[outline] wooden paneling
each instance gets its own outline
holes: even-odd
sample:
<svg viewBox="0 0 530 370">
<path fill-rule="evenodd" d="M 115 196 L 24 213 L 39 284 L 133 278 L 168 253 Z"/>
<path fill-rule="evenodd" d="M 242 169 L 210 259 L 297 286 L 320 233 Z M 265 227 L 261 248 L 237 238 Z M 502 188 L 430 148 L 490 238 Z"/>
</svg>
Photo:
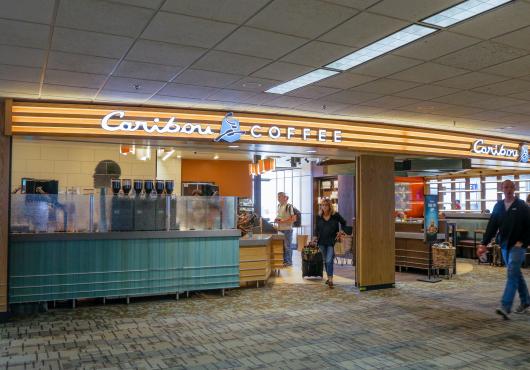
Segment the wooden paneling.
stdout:
<svg viewBox="0 0 530 370">
<path fill-rule="evenodd" d="M 14 101 L 12 108 L 12 134 L 69 137 L 78 137 L 123 138 L 149 140 L 176 139 L 210 142 L 218 135 L 223 118 L 227 112 L 161 108 L 117 106 L 93 104 L 70 104 Z M 471 153 L 471 145 L 478 137 L 474 135 L 441 130 L 423 129 L 418 127 L 351 121 L 250 113 L 235 113 L 234 117 L 239 121 L 241 128 L 245 133 L 241 138 L 241 143 L 272 144 L 298 146 L 324 147 L 367 152 L 379 152 L 409 154 L 423 154 L 448 157 L 471 157 L 487 159 L 499 159 L 490 155 Z M 117 126 L 123 121 L 143 121 L 150 128 L 155 124 L 154 120 L 159 119 L 158 126 L 162 127 L 171 117 L 180 125 L 187 123 L 201 124 L 203 128 L 210 127 L 214 133 L 206 135 L 179 133 L 148 133 L 142 130 L 134 131 L 106 131 L 101 128 L 101 119 L 112 111 L 122 111 L 126 114 L 123 119 L 112 119 L 108 122 L 113 126 Z M 519 142 L 504 138 L 480 135 L 486 144 L 501 144 L 510 149 L 518 149 Z M 282 137 L 272 140 L 267 134 L 267 129 L 274 126 L 279 127 Z M 254 137 L 249 134 L 250 128 L 255 125 L 261 126 L 261 137 Z M 342 142 L 333 142 L 331 138 L 334 131 L 341 131 Z M 325 142 L 317 139 L 318 130 L 327 130 Z M 288 126 L 294 128 L 294 135 L 289 139 L 285 138 Z M 301 133 L 304 128 L 310 129 L 309 139 L 304 140 Z M 513 158 L 506 160 L 517 161 Z"/>
<path fill-rule="evenodd" d="M 7 274 L 8 264 L 8 236 L 9 212 L 10 180 L 10 158 L 11 138 L 3 135 L 5 122 L 4 116 L 0 108 L 0 312 L 7 312 L 8 308 L 7 285 L 8 278 Z"/>
<path fill-rule="evenodd" d="M 395 201 L 394 194 L 394 161 L 392 157 L 365 155 L 357 156 L 356 166 L 356 285 L 362 288 L 367 288 L 385 286 L 390 286 L 395 283 L 395 238 L 394 205 Z"/>
<path fill-rule="evenodd" d="M 283 235 L 279 235 L 275 237 L 274 237 L 272 241 L 271 256 L 271 265 L 273 270 L 278 270 L 283 268 L 283 256 L 284 244 Z"/>
<path fill-rule="evenodd" d="M 263 245 L 255 246 L 240 246 L 240 284 L 242 285 L 248 282 L 257 282 L 262 281 L 266 282 L 270 276 L 272 268 L 271 263 L 271 252 L 272 248 L 270 239 L 263 242 Z"/>
</svg>

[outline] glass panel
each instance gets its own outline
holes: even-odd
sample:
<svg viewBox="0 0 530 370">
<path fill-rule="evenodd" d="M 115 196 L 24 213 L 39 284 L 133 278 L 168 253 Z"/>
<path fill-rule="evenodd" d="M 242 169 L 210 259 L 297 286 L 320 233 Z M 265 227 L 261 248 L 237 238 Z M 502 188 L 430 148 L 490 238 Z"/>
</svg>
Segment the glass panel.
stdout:
<svg viewBox="0 0 530 370">
<path fill-rule="evenodd" d="M 429 180 L 428 184 L 429 188 L 429 194 L 433 195 L 437 195 L 438 193 L 438 181 L 436 180 Z"/>
<path fill-rule="evenodd" d="M 13 194 L 11 200 L 11 218 L 10 222 L 11 232 L 18 233 L 90 232 L 92 226 L 92 232 L 147 231 L 166 231 L 168 227 L 173 230 L 199 230 L 234 229 L 236 225 L 236 213 L 237 197 L 189 197 L 167 196 L 131 196 L 85 195 L 63 194 L 58 195 L 26 194 Z"/>
<path fill-rule="evenodd" d="M 443 193 L 442 204 L 440 205 L 440 209 L 447 210 L 451 210 L 452 201 L 451 200 L 451 180 L 447 179 L 445 179 L 440 182 L 442 182 L 441 186 L 441 190 Z"/>
<path fill-rule="evenodd" d="M 478 212 L 482 211 L 481 210 L 481 186 L 480 179 L 481 178 L 478 177 L 474 178 L 470 178 L 470 210 Z"/>
<path fill-rule="evenodd" d="M 496 176 L 485 177 L 485 185 L 486 191 L 485 196 L 486 206 L 486 210 L 492 211 L 497 201 L 498 197 L 497 191 L 498 181 Z"/>
<path fill-rule="evenodd" d="M 301 186 L 301 177 L 297 176 L 298 177 L 293 177 L 293 191 L 292 204 L 297 208 L 300 210 L 301 208 L 302 187 Z"/>
<path fill-rule="evenodd" d="M 519 196 L 522 200 L 526 200 L 528 196 L 530 193 L 530 174 L 523 174 L 519 176 Z"/>
<path fill-rule="evenodd" d="M 452 208 L 455 210 L 466 210 L 466 186 L 465 179 L 461 178 L 454 180 L 455 190 L 455 203 L 454 203 Z"/>
</svg>

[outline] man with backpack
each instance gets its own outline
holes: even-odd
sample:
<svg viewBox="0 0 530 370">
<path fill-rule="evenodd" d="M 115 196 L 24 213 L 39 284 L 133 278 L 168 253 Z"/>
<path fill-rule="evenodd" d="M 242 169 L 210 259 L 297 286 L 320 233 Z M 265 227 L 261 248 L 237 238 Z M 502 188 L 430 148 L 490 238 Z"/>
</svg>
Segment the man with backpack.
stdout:
<svg viewBox="0 0 530 370">
<path fill-rule="evenodd" d="M 520 301 L 520 305 L 515 309 L 515 313 L 521 314 L 526 312 L 530 306 L 530 298 L 526 282 L 521 271 L 521 266 L 525 259 L 526 249 L 530 243 L 530 211 L 525 202 L 515 196 L 515 185 L 513 181 L 509 180 L 505 180 L 501 185 L 505 198 L 497 202 L 492 212 L 482 241 L 479 248 L 483 250 L 492 239 L 498 231 L 501 248 L 501 252 L 507 268 L 507 280 L 500 307 L 495 311 L 506 320 L 509 318 L 516 292 L 519 292 Z"/>
<path fill-rule="evenodd" d="M 284 234 L 284 266 L 292 266 L 292 251 L 291 247 L 293 230 L 292 231 L 293 223 L 297 222 L 297 216 L 295 212 L 295 208 L 290 204 L 288 202 L 288 196 L 283 192 L 278 192 L 278 201 L 277 216 L 275 220 L 277 224 L 277 228 L 278 232 Z"/>
</svg>

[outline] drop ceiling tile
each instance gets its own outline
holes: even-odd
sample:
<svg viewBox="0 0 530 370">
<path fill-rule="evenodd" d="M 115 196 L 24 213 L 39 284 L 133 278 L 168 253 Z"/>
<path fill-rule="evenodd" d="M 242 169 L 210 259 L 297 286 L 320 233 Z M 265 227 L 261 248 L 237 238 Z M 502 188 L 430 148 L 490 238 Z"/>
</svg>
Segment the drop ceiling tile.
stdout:
<svg viewBox="0 0 530 370">
<path fill-rule="evenodd" d="M 261 105 L 278 98 L 278 94 L 274 94 L 266 93 L 262 92 L 244 99 L 243 102 L 246 105 L 253 106 L 257 106 Z"/>
<path fill-rule="evenodd" d="M 186 66 L 193 62 L 203 54 L 206 52 L 206 49 L 189 46 L 177 45 L 168 43 L 145 40 L 138 40 L 127 55 L 126 59 L 128 60 L 151 63 L 176 66 Z"/>
<path fill-rule="evenodd" d="M 34 94 L 38 94 L 40 85 L 39 83 L 23 82 L 18 81 L 0 80 L 0 91 L 4 92 L 13 93 Z"/>
<path fill-rule="evenodd" d="M 50 29 L 50 26 L 46 25 L 25 22 L 2 19 L 0 17 L 0 44 L 34 48 L 47 49 L 48 47 L 48 41 Z M 2 10 L 0 10 L 1 15 Z"/>
<path fill-rule="evenodd" d="M 283 108 L 291 108 L 310 102 L 310 99 L 300 98 L 302 97 L 286 96 L 280 96 L 275 99 L 262 104 L 264 106 L 276 107 Z"/>
<path fill-rule="evenodd" d="M 463 35 L 460 35 L 446 31 L 441 31 L 430 35 L 414 42 L 395 51 L 393 54 L 424 60 L 431 60 L 470 46 L 478 43 L 482 40 Z"/>
<path fill-rule="evenodd" d="M 393 109 L 413 104 L 418 102 L 418 99 L 414 99 L 404 98 L 393 96 L 385 96 L 378 99 L 372 100 L 362 103 L 362 105 L 384 108 L 385 109 Z"/>
<path fill-rule="evenodd" d="M 530 105 L 528 102 L 524 104 L 507 107 L 501 108 L 502 111 L 507 112 L 521 114 L 530 114 Z M 529 99 L 526 100 L 530 100 L 530 97 Z"/>
<path fill-rule="evenodd" d="M 94 89 L 78 87 L 63 86 L 57 85 L 43 84 L 42 91 L 42 97 L 51 97 L 49 96 L 58 97 L 62 97 L 68 99 L 74 99 L 81 98 L 92 99 L 95 95 L 99 89 Z"/>
<path fill-rule="evenodd" d="M 39 23 L 50 24 L 52 19 L 54 4 L 55 0 L 3 0 L 1 6 L 1 17 L 6 18 Z"/>
<path fill-rule="evenodd" d="M 36 67 L 42 67 L 44 63 L 45 57 L 45 50 L 27 48 L 4 45 L 0 45 L 0 64 L 4 64 L 17 66 Z"/>
<path fill-rule="evenodd" d="M 433 85 L 424 85 L 415 88 L 397 93 L 396 96 L 418 99 L 423 100 L 428 100 L 447 95 L 455 93 L 459 91 L 458 89 Z"/>
<path fill-rule="evenodd" d="M 148 105 L 163 105 L 175 107 L 187 107 L 194 106 L 202 101 L 201 99 L 193 99 L 178 97 L 167 96 L 155 95 L 145 103 Z"/>
<path fill-rule="evenodd" d="M 187 98 L 194 99 L 202 99 L 213 93 L 219 89 L 215 89 L 217 88 L 188 85 L 172 83 L 168 83 L 158 94 L 159 95 Z"/>
<path fill-rule="evenodd" d="M 361 13 L 319 38 L 319 40 L 355 47 L 362 47 L 368 44 L 386 36 L 408 25 L 407 22 L 402 21 L 392 18 L 366 13 Z"/>
<path fill-rule="evenodd" d="M 263 29 L 308 38 L 314 38 L 329 30 L 347 19 L 358 13 L 358 11 L 350 8 L 346 8 L 313 0 L 284 0 L 273 2 L 247 22 L 247 25 Z"/>
<path fill-rule="evenodd" d="M 517 99 L 493 96 L 488 94 L 478 93 L 470 91 L 464 91 L 434 99 L 433 101 L 450 104 L 455 104 L 486 109 L 490 110 L 524 103 L 524 101 Z"/>
<path fill-rule="evenodd" d="M 387 76 L 392 74 L 412 67 L 422 63 L 422 61 L 403 57 L 389 54 L 363 64 L 351 70 L 361 74 L 379 77 Z"/>
<path fill-rule="evenodd" d="M 340 58 L 354 51 L 354 48 L 317 41 L 313 41 L 297 49 L 285 56 L 282 60 L 283 61 L 315 67 L 320 67 Z"/>
<path fill-rule="evenodd" d="M 201 70 L 187 69 L 173 81 L 177 83 L 220 88 L 226 87 L 242 78 L 243 76 L 231 74 L 216 72 Z"/>
<path fill-rule="evenodd" d="M 106 79 L 106 75 L 93 74 L 87 73 L 72 72 L 59 70 L 48 69 L 46 71 L 45 78 L 44 82 L 48 84 L 57 85 L 69 86 L 74 87 L 95 88 L 97 89 L 101 87 Z"/>
<path fill-rule="evenodd" d="M 471 89 L 482 86 L 503 81 L 508 79 L 507 77 L 503 77 L 479 72 L 472 72 L 466 74 L 436 82 L 436 85 L 442 86 L 451 87 L 462 89 Z"/>
<path fill-rule="evenodd" d="M 157 64 L 139 62 L 124 60 L 118 67 L 114 74 L 115 76 L 136 78 L 160 81 L 168 81 L 179 72 L 183 68 L 174 66 Z"/>
<path fill-rule="evenodd" d="M 99 1 L 73 0 L 69 0 L 60 2 L 56 23 L 57 26 L 61 26 L 84 30 L 107 33 L 124 36 L 137 37 L 149 21 L 154 10 L 123 5 L 122 4 Z"/>
<path fill-rule="evenodd" d="M 386 109 L 381 107 L 374 107 L 358 105 L 353 105 L 346 108 L 335 111 L 334 114 L 345 116 L 352 118 L 357 119 L 365 117 L 371 117 L 386 111 Z"/>
<path fill-rule="evenodd" d="M 392 78 L 422 83 L 429 83 L 445 79 L 463 74 L 467 72 L 466 70 L 451 67 L 429 62 L 422 64 L 392 75 Z"/>
<path fill-rule="evenodd" d="M 8 80 L 26 82 L 40 82 L 41 68 L 34 68 L 17 66 L 7 65 L 0 65 L 0 80 Z"/>
<path fill-rule="evenodd" d="M 221 22 L 207 20 L 199 18 L 176 14 L 163 12 L 159 12 L 150 23 L 142 35 L 142 38 L 152 40 L 199 47 L 208 48 L 213 46 L 233 31 L 237 25 Z"/>
<path fill-rule="evenodd" d="M 109 79 L 105 85 L 104 89 L 107 90 L 119 91 L 144 94 L 153 94 L 164 86 L 165 82 L 159 81 L 146 80 L 114 76 Z"/>
<path fill-rule="evenodd" d="M 254 77 L 245 77 L 240 80 L 235 82 L 228 87 L 230 89 L 246 91 L 262 92 L 268 89 L 281 83 L 281 81 L 260 78 Z"/>
<path fill-rule="evenodd" d="M 432 0 L 428 1 L 420 0 L 403 0 L 399 1 L 391 0 L 385 0 L 376 4 L 370 8 L 370 12 L 378 13 L 379 14 L 415 22 L 446 9 L 462 1 L 460 0 Z"/>
<path fill-rule="evenodd" d="M 358 86 L 351 89 L 353 91 L 357 91 L 374 93 L 384 95 L 388 95 L 393 94 L 397 92 L 405 90 L 418 86 L 418 83 L 382 78 L 381 79 Z"/>
<path fill-rule="evenodd" d="M 222 89 L 215 92 L 211 95 L 207 97 L 207 100 L 215 101 L 230 102 L 242 102 L 252 96 L 257 94 L 255 92 L 226 89 Z"/>
<path fill-rule="evenodd" d="M 486 93 L 496 95 L 503 96 L 525 92 L 530 90 L 530 81 L 528 81 L 517 79 L 512 79 L 505 81 L 501 82 L 492 84 L 474 89 L 474 91 Z"/>
<path fill-rule="evenodd" d="M 266 59 L 229 53 L 225 52 L 212 50 L 191 66 L 195 69 L 200 69 L 219 72 L 243 75 L 247 75 L 259 69 L 270 62 L 270 60 Z M 262 76 L 256 75 L 259 77 L 263 77 L 267 78 L 270 76 Z"/>
<path fill-rule="evenodd" d="M 253 76 L 268 78 L 281 81 L 287 81 L 296 78 L 313 70 L 312 68 L 305 66 L 289 63 L 281 62 L 275 62 L 261 69 L 253 74 Z"/>
<path fill-rule="evenodd" d="M 371 6 L 381 0 L 322 0 L 325 2 L 353 8 L 361 10 L 369 8 Z"/>
<path fill-rule="evenodd" d="M 130 38 L 92 32 L 67 29 L 55 26 L 52 41 L 52 50 L 98 56 L 113 58 L 121 58 L 132 44 L 134 40 Z"/>
<path fill-rule="evenodd" d="M 74 54 L 52 51 L 49 56 L 48 64 L 48 68 L 53 69 L 64 70 L 78 72 L 100 74 L 108 74 L 111 72 L 118 60 L 107 58 Z"/>
<path fill-rule="evenodd" d="M 514 114 L 510 115 L 507 115 L 496 120 L 499 122 L 501 122 L 505 124 L 514 125 L 519 125 L 526 126 L 528 129 L 528 125 L 530 125 L 530 115 L 520 114 Z"/>
<path fill-rule="evenodd" d="M 295 110 L 303 112 L 310 112 L 322 114 L 331 114 L 339 110 L 346 109 L 349 105 L 344 103 L 326 101 L 316 100 L 312 100 L 308 102 L 295 107 Z"/>
<path fill-rule="evenodd" d="M 0 97 L 15 99 L 29 99 L 34 100 L 39 99 L 39 95 L 38 93 L 32 94 L 28 94 L 20 93 L 5 91 L 0 90 Z"/>
<path fill-rule="evenodd" d="M 525 28 L 511 32 L 493 39 L 492 41 L 512 46 L 513 47 L 528 50 L 530 50 L 530 43 L 527 41 L 530 40 L 530 27 L 525 27 Z"/>
<path fill-rule="evenodd" d="M 233 23 L 237 24 L 241 24 L 265 5 L 267 4 L 268 0 L 167 0 L 161 10 L 209 19 Z"/>
<path fill-rule="evenodd" d="M 142 7 L 153 9 L 157 9 L 161 4 L 164 0 L 112 0 L 112 2 L 119 3 L 127 5 Z"/>
<path fill-rule="evenodd" d="M 511 113 L 499 111 L 482 111 L 484 112 L 480 112 L 469 115 L 466 115 L 465 118 L 468 118 L 474 120 L 493 121 L 497 121 L 501 118 L 510 115 Z"/>
<path fill-rule="evenodd" d="M 108 90 L 102 90 L 97 96 L 95 100 L 98 101 L 112 102 L 116 102 L 133 103 L 142 104 L 151 97 L 151 94 L 133 93 L 124 92 Z"/>
<path fill-rule="evenodd" d="M 435 60 L 437 63 L 459 68 L 464 68 L 470 70 L 480 70 L 487 67 L 515 59 L 527 54 L 527 52 L 523 50 L 514 48 L 510 46 L 487 41 L 469 47 L 465 49 L 455 52 Z"/>
<path fill-rule="evenodd" d="M 527 16 L 530 14 L 530 4 L 519 1 L 515 1 L 504 6 L 489 12 L 483 14 L 461 23 L 452 27 L 451 30 L 457 33 L 468 35 L 484 39 L 489 39 L 523 27 L 530 25 L 530 17 Z"/>
<path fill-rule="evenodd" d="M 287 94 L 290 95 L 304 98 L 313 99 L 317 99 L 340 91 L 339 89 L 320 86 L 310 85 L 305 87 L 304 87 Z"/>
<path fill-rule="evenodd" d="M 360 92 L 349 90 L 345 90 L 331 95 L 326 96 L 321 100 L 328 102 L 334 102 L 348 104 L 353 105 L 376 99 L 381 97 L 381 95 L 372 93 Z"/>
<path fill-rule="evenodd" d="M 421 102 L 412 104 L 407 106 L 400 107 L 399 109 L 403 111 L 414 112 L 424 114 L 436 114 L 448 116 L 453 117 L 468 115 L 476 113 L 483 111 L 483 109 L 456 105 L 450 104 L 441 103 L 433 101 L 421 101 Z"/>
<path fill-rule="evenodd" d="M 334 76 L 332 76 L 314 85 L 321 86 L 342 89 L 348 89 L 377 79 L 377 77 L 367 76 L 353 73 L 349 72 L 343 72 L 339 74 Z"/>
<path fill-rule="evenodd" d="M 236 31 L 220 43 L 216 48 L 218 50 L 271 59 L 276 59 L 297 48 L 308 41 L 305 39 L 257 29 L 248 27 L 242 27 Z"/>
<path fill-rule="evenodd" d="M 523 57 L 510 61 L 503 63 L 484 69 L 484 72 L 496 74 L 503 76 L 512 77 L 521 77 L 530 74 L 530 55 L 528 55 Z"/>
<path fill-rule="evenodd" d="M 529 100 L 530 100 L 530 91 L 524 91 L 526 92 L 518 93 L 510 95 L 510 97 L 518 99 Z"/>
</svg>

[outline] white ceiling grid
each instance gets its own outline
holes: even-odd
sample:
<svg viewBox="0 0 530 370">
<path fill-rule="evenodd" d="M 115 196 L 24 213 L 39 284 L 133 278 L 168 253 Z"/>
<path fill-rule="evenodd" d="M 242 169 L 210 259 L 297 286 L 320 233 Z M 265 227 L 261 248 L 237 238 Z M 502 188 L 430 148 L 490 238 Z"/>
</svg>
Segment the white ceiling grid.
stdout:
<svg viewBox="0 0 530 370">
<path fill-rule="evenodd" d="M 263 93 L 267 89 L 326 65 L 396 31 L 460 2 L 460 0 L 81 0 L 2 0 L 0 8 L 0 97 L 127 103 L 242 110 L 369 120 L 479 131 L 488 131 L 530 138 L 530 0 L 517 0 L 497 9 L 435 33 L 406 46 L 352 69 L 282 96 Z"/>
</svg>

